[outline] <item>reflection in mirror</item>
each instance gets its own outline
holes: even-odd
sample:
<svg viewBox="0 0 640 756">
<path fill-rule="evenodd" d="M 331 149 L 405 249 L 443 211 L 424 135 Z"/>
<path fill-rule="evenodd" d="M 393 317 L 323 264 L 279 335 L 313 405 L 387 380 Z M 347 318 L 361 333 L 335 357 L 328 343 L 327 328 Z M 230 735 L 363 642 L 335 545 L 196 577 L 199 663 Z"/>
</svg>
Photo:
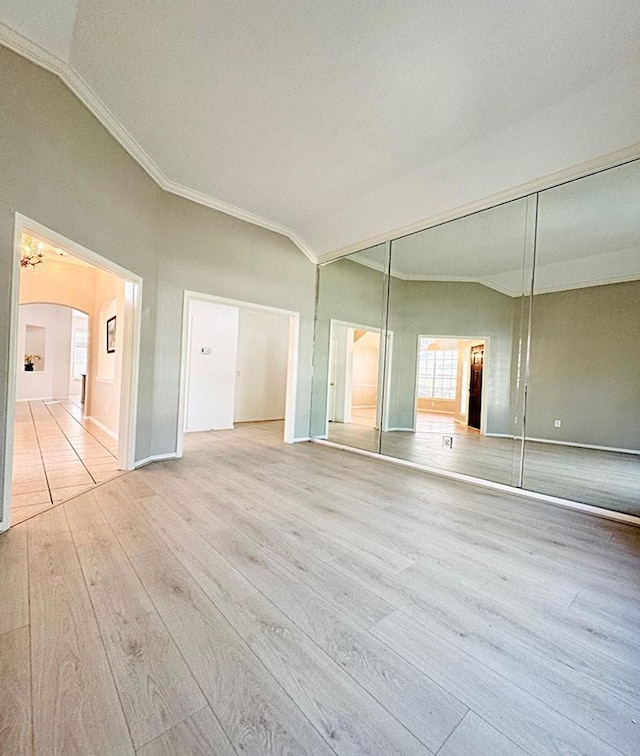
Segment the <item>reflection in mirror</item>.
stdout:
<svg viewBox="0 0 640 756">
<path fill-rule="evenodd" d="M 314 368 L 310 436 L 372 451 L 379 451 L 379 434 L 384 415 L 383 368 L 386 345 L 383 318 L 386 307 L 388 245 L 380 245 L 319 267 L 319 274 L 314 353 Z"/>
<path fill-rule="evenodd" d="M 640 515 L 640 352 L 636 344 L 640 333 L 640 163 L 636 161 L 540 193 L 532 322 L 523 487 L 535 491 Z"/>
<path fill-rule="evenodd" d="M 521 375 L 523 335 L 526 323 L 531 282 L 535 197 L 515 201 L 401 238 L 391 244 L 389 300 L 389 329 L 394 333 L 389 364 L 389 398 L 388 424 L 382 428 L 381 453 L 402 458 L 425 466 L 514 485 L 519 483 L 522 443 Z"/>
</svg>

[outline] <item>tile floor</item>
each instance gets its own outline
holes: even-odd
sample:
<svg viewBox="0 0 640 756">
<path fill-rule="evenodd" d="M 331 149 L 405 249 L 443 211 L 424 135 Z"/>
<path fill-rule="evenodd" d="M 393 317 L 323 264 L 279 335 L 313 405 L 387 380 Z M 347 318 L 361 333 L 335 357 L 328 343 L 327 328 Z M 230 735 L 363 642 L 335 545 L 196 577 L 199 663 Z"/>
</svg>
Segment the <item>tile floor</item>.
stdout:
<svg viewBox="0 0 640 756">
<path fill-rule="evenodd" d="M 14 454 L 11 499 L 13 525 L 47 509 L 52 505 L 68 499 L 120 474 L 117 468 L 117 442 L 91 420 L 83 417 L 82 407 L 74 399 L 20 402 L 16 404 L 14 440 Z"/>
</svg>

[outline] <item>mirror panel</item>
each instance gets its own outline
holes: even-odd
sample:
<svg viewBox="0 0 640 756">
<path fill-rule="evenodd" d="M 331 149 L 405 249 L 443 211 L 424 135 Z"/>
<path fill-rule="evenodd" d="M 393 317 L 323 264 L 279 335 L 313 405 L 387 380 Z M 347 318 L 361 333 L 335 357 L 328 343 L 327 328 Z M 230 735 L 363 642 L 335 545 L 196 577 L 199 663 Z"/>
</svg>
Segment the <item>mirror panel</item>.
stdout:
<svg viewBox="0 0 640 756">
<path fill-rule="evenodd" d="M 539 193 L 535 281 L 532 316 L 523 488 L 625 512 L 640 514 L 640 351 L 636 345 L 640 330 L 640 163 L 636 161 Z"/>
<path fill-rule="evenodd" d="M 518 486 L 522 445 L 522 420 L 520 384 L 523 334 L 528 318 L 527 302 L 522 299 L 530 293 L 533 250 L 533 200 L 524 198 L 395 240 L 391 246 L 389 298 L 389 324 L 391 354 L 388 373 L 390 405 L 380 444 L 382 453 L 430 467 Z"/>
<path fill-rule="evenodd" d="M 381 418 L 383 411 L 384 360 L 386 340 L 384 317 L 386 309 L 388 278 L 388 243 L 354 254 L 319 267 L 314 354 L 311 436 L 378 453 Z"/>
</svg>

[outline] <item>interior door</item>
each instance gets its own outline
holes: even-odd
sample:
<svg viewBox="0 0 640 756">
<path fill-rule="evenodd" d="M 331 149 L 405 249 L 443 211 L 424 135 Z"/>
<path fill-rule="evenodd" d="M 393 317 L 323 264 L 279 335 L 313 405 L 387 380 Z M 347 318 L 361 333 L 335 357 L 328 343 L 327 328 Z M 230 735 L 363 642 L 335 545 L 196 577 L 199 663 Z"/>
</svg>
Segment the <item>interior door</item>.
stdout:
<svg viewBox="0 0 640 756">
<path fill-rule="evenodd" d="M 470 369 L 469 402 L 468 413 L 468 425 L 479 430 L 481 426 L 481 414 L 482 392 L 484 353 L 485 348 L 484 344 L 471 346 Z"/>
</svg>

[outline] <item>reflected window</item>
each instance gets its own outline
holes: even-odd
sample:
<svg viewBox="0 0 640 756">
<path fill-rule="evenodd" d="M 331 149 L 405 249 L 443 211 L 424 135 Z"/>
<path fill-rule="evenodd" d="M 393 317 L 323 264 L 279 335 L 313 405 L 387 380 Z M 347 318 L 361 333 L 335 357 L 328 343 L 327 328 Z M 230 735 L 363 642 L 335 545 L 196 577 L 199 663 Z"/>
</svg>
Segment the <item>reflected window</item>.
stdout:
<svg viewBox="0 0 640 756">
<path fill-rule="evenodd" d="M 418 398 L 423 398 L 455 400 L 457 391 L 458 363 L 459 354 L 457 348 L 450 345 L 444 345 L 433 339 L 421 337 L 419 345 L 418 386 Z"/>
</svg>

